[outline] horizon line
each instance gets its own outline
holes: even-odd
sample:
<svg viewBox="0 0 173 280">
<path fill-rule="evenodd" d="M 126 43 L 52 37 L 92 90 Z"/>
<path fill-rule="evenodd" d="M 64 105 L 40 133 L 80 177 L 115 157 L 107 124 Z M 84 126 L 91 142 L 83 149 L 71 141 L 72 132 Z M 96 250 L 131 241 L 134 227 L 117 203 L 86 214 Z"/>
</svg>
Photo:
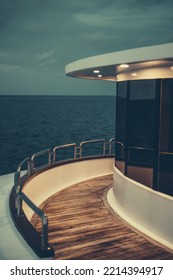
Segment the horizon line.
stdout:
<svg viewBox="0 0 173 280">
<path fill-rule="evenodd" d="M 110 97 L 115 96 L 115 94 L 103 95 L 93 94 L 95 95 L 74 95 L 76 94 L 72 95 L 68 94 L 69 95 L 62 95 L 58 94 L 60 95 L 49 94 L 51 95 L 47 94 L 34 94 L 36 95 L 30 94 L 32 95 L 26 94 L 3 94 L 1 95 L 0 93 L 0 97 L 39 97 L 37 96 L 44 97 Z"/>
</svg>

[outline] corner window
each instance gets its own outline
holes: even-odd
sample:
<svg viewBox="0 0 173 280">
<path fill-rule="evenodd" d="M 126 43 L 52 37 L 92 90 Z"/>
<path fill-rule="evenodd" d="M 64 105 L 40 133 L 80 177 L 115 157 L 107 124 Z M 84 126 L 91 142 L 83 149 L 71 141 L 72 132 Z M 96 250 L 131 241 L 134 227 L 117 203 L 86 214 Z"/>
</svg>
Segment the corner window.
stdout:
<svg viewBox="0 0 173 280">
<path fill-rule="evenodd" d="M 116 166 L 127 176 L 141 183 L 146 184 L 150 187 L 152 187 L 153 175 L 154 150 L 155 138 L 155 119 L 156 101 L 155 103 L 156 95 L 156 80 L 138 80 L 136 81 L 131 81 L 121 82 L 117 84 L 117 96 L 116 119 L 116 148 L 115 152 L 116 158 Z"/>
<path fill-rule="evenodd" d="M 153 162 L 155 135 L 155 121 L 156 101 L 155 103 L 156 95 L 156 80 L 143 80 L 141 81 L 130 81 L 130 92 L 128 106 L 128 132 L 127 130 L 128 138 L 128 164 L 135 164 L 135 162 L 139 163 L 148 164 L 152 164 Z"/>
</svg>

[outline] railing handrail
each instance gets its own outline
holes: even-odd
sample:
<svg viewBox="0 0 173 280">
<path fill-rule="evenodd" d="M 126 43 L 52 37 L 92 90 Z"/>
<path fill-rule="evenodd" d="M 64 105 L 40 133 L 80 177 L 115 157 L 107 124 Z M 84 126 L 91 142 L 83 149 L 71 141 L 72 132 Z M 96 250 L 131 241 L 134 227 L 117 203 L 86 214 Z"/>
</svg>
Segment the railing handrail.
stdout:
<svg viewBox="0 0 173 280">
<path fill-rule="evenodd" d="M 93 143 L 103 142 L 103 150 L 102 155 L 104 156 L 105 155 L 106 147 L 106 140 L 104 139 L 95 139 L 91 140 L 83 141 L 81 142 L 79 148 L 80 146 L 80 158 L 82 158 L 83 145 Z"/>
<path fill-rule="evenodd" d="M 173 152 L 162 152 L 161 150 L 160 155 L 173 155 Z"/>
<path fill-rule="evenodd" d="M 18 195 L 21 191 L 22 187 L 21 180 L 21 174 L 23 165 L 27 162 L 27 171 L 26 175 L 28 179 L 29 178 L 31 174 L 31 167 L 30 158 L 28 157 L 26 158 L 18 165 L 17 170 L 15 174 L 15 178 L 14 181 L 15 179 L 14 185 L 15 183 L 15 209 L 16 209 L 18 202 Z"/>
<path fill-rule="evenodd" d="M 49 148 L 44 150 L 43 150 L 36 153 L 31 156 L 31 170 L 33 171 L 35 167 L 35 159 L 42 155 L 47 154 L 48 154 L 48 166 L 52 165 L 51 164 L 51 149 Z"/>
<path fill-rule="evenodd" d="M 47 153 L 48 155 L 48 165 L 50 166 L 56 163 L 56 152 L 58 149 L 62 149 L 74 146 L 74 161 L 78 157 L 83 159 L 82 151 L 83 145 L 93 143 L 99 142 L 103 142 L 102 147 L 102 156 L 106 156 L 106 142 L 109 146 L 108 153 L 109 156 L 113 155 L 112 152 L 112 142 L 116 141 L 114 145 L 119 144 L 121 148 L 121 153 L 123 154 L 125 147 L 122 142 L 118 142 L 115 138 L 111 138 L 108 142 L 104 139 L 97 139 L 85 141 L 82 141 L 78 147 L 76 143 L 74 143 L 57 146 L 53 148 L 52 153 L 50 148 L 41 151 L 32 155 L 31 158 L 27 157 L 18 165 L 17 170 L 15 174 L 15 209 L 18 218 L 21 214 L 22 210 L 22 201 L 24 201 L 33 211 L 35 213 L 41 218 L 42 224 L 42 228 L 41 245 L 43 250 L 50 249 L 47 248 L 48 244 L 48 219 L 45 213 L 30 200 L 22 191 L 22 186 L 25 180 L 21 180 L 21 174 L 23 170 L 23 166 L 27 163 L 27 172 L 25 175 L 27 179 L 31 176 L 33 172 L 37 171 L 37 168 L 35 168 L 34 162 L 36 158 Z M 149 148 L 138 147 L 132 146 L 128 146 L 129 153 L 131 149 L 153 151 L 153 149 Z M 44 164 L 39 168 L 44 168 L 45 166 Z M 168 154 L 165 152 L 161 152 L 161 154 Z M 78 150 L 80 152 L 77 152 L 77 148 Z"/>
<path fill-rule="evenodd" d="M 136 146 L 129 146 L 128 149 L 131 150 L 133 149 L 138 150 L 150 151 L 154 151 L 154 149 L 152 148 L 147 148 Z"/>
<path fill-rule="evenodd" d="M 42 243 L 41 241 L 41 246 L 43 250 L 46 250 L 48 245 L 48 220 L 46 214 L 38 207 L 22 192 L 21 191 L 18 195 L 37 215 L 41 218 L 42 222 L 42 233 L 41 237 Z M 17 208 L 17 212 L 18 216 L 20 215 L 21 207 L 21 203 L 18 203 Z"/>
<path fill-rule="evenodd" d="M 74 150 L 73 155 L 75 160 L 76 158 L 76 154 L 77 144 L 75 143 L 70 143 L 72 144 L 68 144 L 56 146 L 53 148 L 53 163 L 57 162 L 56 161 L 56 151 L 62 149 L 69 148 L 70 147 L 74 147 Z"/>
<path fill-rule="evenodd" d="M 30 167 L 30 158 L 29 157 L 25 158 L 22 162 L 21 161 L 17 168 L 16 174 L 17 178 L 18 185 L 20 185 L 21 174 L 23 165 L 27 162 L 27 175 L 29 178 L 30 174 L 30 170 L 31 172 Z"/>
<path fill-rule="evenodd" d="M 38 157 L 43 155 L 47 153 L 48 155 L 48 166 L 50 166 L 56 162 L 56 150 L 70 147 L 74 146 L 74 160 L 76 159 L 77 155 L 80 157 L 78 158 L 83 158 L 82 153 L 82 149 L 83 145 L 93 143 L 99 142 L 103 142 L 102 147 L 102 156 L 106 156 L 106 140 L 104 139 L 93 139 L 95 140 L 90 140 L 81 142 L 78 148 L 76 143 L 73 143 L 54 147 L 52 151 L 52 153 L 50 148 L 43 150 L 32 155 L 31 158 L 27 157 L 18 165 L 17 170 L 15 174 L 15 192 L 16 190 L 15 197 L 15 207 L 17 216 L 18 218 L 21 214 L 22 206 L 22 201 L 24 201 L 33 211 L 35 213 L 41 218 L 42 222 L 42 228 L 41 245 L 43 250 L 46 250 L 48 245 L 48 220 L 44 212 L 31 201 L 22 191 L 22 186 L 24 182 L 21 182 L 21 173 L 23 165 L 27 162 L 27 180 L 37 169 L 35 166 L 35 159 Z M 112 143 L 115 139 L 113 138 L 109 140 L 109 156 L 111 156 L 112 152 Z M 39 167 L 44 169 L 45 164 Z M 77 149 L 79 149 L 79 154 L 77 151 Z"/>
<path fill-rule="evenodd" d="M 38 157 L 43 155 L 47 153 L 48 155 L 48 166 L 51 166 L 51 164 L 54 164 L 56 160 L 56 150 L 70 147 L 74 146 L 74 157 L 72 158 L 76 159 L 77 155 L 77 149 L 79 149 L 80 150 L 79 155 L 80 158 L 83 158 L 82 153 L 82 149 L 83 145 L 93 143 L 99 142 L 103 142 L 103 145 L 102 156 L 105 156 L 106 154 L 106 140 L 101 138 L 100 139 L 96 139 L 84 141 L 80 142 L 79 147 L 78 147 L 76 143 L 72 143 L 63 145 L 56 146 L 54 147 L 52 153 L 50 148 L 40 151 L 32 155 L 31 158 L 28 157 L 21 161 L 17 168 L 16 175 L 17 181 L 17 185 L 15 181 L 16 190 L 19 186 L 18 192 L 21 191 L 21 173 L 23 165 L 27 162 L 27 178 L 29 178 L 35 169 L 35 159 Z M 109 150 L 108 154 L 111 155 L 112 153 L 112 142 L 115 141 L 115 138 L 111 138 L 108 143 L 109 145 Z M 44 165 L 39 168 L 45 167 L 45 165 Z"/>
</svg>

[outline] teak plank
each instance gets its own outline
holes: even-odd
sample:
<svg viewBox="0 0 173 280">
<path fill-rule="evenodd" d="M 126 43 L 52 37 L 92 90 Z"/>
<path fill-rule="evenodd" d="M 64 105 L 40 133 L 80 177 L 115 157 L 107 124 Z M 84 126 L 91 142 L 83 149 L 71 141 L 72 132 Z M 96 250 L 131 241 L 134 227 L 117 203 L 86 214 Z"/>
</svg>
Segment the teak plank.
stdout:
<svg viewBox="0 0 173 280">
<path fill-rule="evenodd" d="M 55 250 L 55 259 L 124 259 L 173 259 L 173 254 L 160 247 L 147 239 L 129 227 L 118 217 L 110 212 L 104 204 L 103 193 L 112 183 L 112 175 L 108 175 L 79 183 L 66 189 L 50 197 L 41 207 L 48 216 L 49 224 L 49 242 Z M 39 232 L 41 224 L 37 218 L 33 217 L 32 221 Z"/>
</svg>

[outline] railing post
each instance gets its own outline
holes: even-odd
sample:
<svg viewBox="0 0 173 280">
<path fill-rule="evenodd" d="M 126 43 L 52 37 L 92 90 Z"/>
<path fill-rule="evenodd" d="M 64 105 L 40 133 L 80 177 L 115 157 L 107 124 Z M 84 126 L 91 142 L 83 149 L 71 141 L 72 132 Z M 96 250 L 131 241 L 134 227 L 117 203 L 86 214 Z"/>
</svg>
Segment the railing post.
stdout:
<svg viewBox="0 0 173 280">
<path fill-rule="evenodd" d="M 48 155 L 48 165 L 51 166 L 52 159 L 52 155 L 51 150 L 49 150 Z"/>
<path fill-rule="evenodd" d="M 106 152 L 106 141 L 104 139 L 103 144 L 103 156 L 105 156 Z"/>
<path fill-rule="evenodd" d="M 43 250 L 46 250 L 48 245 L 48 221 L 46 216 L 44 213 L 44 217 L 45 221 L 43 219 L 42 221 L 43 225 L 42 223 L 42 243 L 41 245 Z"/>
<path fill-rule="evenodd" d="M 115 138 L 111 138 L 109 141 L 109 156 L 112 155 L 112 142 L 115 141 Z"/>
<path fill-rule="evenodd" d="M 83 142 L 81 142 L 79 148 L 79 158 L 82 158 L 82 150 Z"/>
<path fill-rule="evenodd" d="M 33 174 L 34 166 L 34 161 L 31 157 L 30 166 L 30 170 L 31 174 Z"/>
<path fill-rule="evenodd" d="M 19 217 L 21 213 L 21 212 L 22 204 L 21 206 L 22 202 L 22 201 L 20 197 L 20 192 L 21 188 L 19 184 L 16 189 L 15 198 L 15 208 L 16 216 Z"/>
<path fill-rule="evenodd" d="M 74 159 L 76 159 L 77 155 L 77 145 L 75 143 L 74 150 Z"/>
<path fill-rule="evenodd" d="M 52 160 L 53 165 L 56 161 L 56 147 L 53 148 L 52 159 Z"/>
<path fill-rule="evenodd" d="M 15 174 L 15 211 L 17 216 L 19 216 L 21 215 L 22 201 L 20 197 L 20 193 L 22 188 L 21 179 L 21 174 L 22 168 L 25 162 L 26 163 L 27 161 L 27 172 L 26 176 L 28 179 L 31 174 L 30 160 L 31 159 L 27 158 L 23 160 L 18 166 L 17 170 Z"/>
<path fill-rule="evenodd" d="M 27 177 L 28 179 L 31 175 L 31 163 L 29 159 L 27 162 Z"/>
<path fill-rule="evenodd" d="M 18 195 L 16 200 L 17 206 L 16 213 L 17 217 L 21 216 L 22 202 L 22 198 L 21 200 L 20 195 Z"/>
<path fill-rule="evenodd" d="M 45 213 L 38 207 L 22 192 L 20 192 L 18 196 L 19 199 L 20 197 L 20 200 L 25 202 L 41 219 L 42 223 L 42 227 L 41 242 L 41 249 L 44 250 L 48 249 L 48 219 Z M 19 217 L 21 209 L 21 207 L 20 209 L 21 204 L 18 204 L 17 213 Z"/>
</svg>

